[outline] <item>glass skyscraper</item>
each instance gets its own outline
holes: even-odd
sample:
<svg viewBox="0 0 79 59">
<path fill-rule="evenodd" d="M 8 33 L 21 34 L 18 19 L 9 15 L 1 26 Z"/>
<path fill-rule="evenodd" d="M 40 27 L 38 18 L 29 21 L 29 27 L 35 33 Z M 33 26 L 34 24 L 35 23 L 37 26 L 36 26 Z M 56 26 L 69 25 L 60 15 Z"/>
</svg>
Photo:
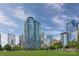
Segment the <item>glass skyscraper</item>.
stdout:
<svg viewBox="0 0 79 59">
<path fill-rule="evenodd" d="M 78 31 L 77 33 L 78 27 L 78 23 L 74 20 L 72 20 L 72 21 L 66 24 L 67 28 L 68 38 L 69 41 L 73 41 L 72 40 L 76 41 L 77 37 L 77 35 Z"/>
<path fill-rule="evenodd" d="M 40 24 L 37 20 L 36 22 L 33 17 L 28 17 L 26 21 L 25 20 L 24 28 L 24 32 L 25 36 L 24 34 L 25 40 L 25 47 L 28 48 L 32 49 L 33 48 L 40 48 L 41 47 L 41 43 L 40 30 Z"/>
</svg>

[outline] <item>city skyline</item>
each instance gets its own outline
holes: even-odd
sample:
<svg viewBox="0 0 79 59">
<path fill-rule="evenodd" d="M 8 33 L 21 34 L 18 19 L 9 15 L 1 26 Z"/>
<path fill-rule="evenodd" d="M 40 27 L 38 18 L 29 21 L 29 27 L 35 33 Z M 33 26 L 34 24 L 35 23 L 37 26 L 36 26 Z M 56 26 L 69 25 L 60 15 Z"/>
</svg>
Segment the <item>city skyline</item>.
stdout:
<svg viewBox="0 0 79 59">
<path fill-rule="evenodd" d="M 78 11 L 79 7 L 79 4 L 68 4 L 58 3 L 58 4 L 56 3 L 52 4 L 54 3 L 50 4 L 52 3 L 42 4 L 41 3 L 39 4 L 40 3 L 34 4 L 35 3 L 31 4 L 33 3 L 26 4 L 28 3 L 24 4 L 19 4 L 21 3 L 17 4 L 11 4 L 5 3 L 7 4 L 0 4 L 0 33 L 13 33 L 11 34 L 19 35 L 23 33 L 24 29 L 24 23 L 27 17 L 31 16 L 35 18 L 37 22 L 38 21 L 41 23 L 42 31 L 44 31 L 46 35 L 48 34 L 52 34 L 58 36 L 54 38 L 58 38 L 59 40 L 59 36 L 56 35 L 60 35 L 59 34 L 66 31 L 66 23 L 69 21 L 73 20 L 73 19 L 77 21 L 79 21 L 78 18 L 79 20 L 79 12 L 78 14 L 79 10 Z M 5 39 L 2 40 L 5 41 Z"/>
</svg>

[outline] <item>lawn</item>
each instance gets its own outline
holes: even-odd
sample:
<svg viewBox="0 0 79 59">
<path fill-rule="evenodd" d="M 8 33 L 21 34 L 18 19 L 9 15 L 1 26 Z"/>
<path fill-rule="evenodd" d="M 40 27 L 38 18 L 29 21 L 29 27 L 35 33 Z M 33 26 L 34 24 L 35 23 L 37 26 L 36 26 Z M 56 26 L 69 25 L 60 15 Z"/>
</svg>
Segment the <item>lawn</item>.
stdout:
<svg viewBox="0 0 79 59">
<path fill-rule="evenodd" d="M 70 52 L 64 51 L 54 50 L 50 51 L 52 50 L 46 51 L 45 49 L 44 51 L 40 50 L 35 50 L 37 51 L 14 51 L 8 52 L 10 51 L 3 52 L 5 51 L 0 51 L 0 56 L 79 56 L 79 52 Z"/>
</svg>

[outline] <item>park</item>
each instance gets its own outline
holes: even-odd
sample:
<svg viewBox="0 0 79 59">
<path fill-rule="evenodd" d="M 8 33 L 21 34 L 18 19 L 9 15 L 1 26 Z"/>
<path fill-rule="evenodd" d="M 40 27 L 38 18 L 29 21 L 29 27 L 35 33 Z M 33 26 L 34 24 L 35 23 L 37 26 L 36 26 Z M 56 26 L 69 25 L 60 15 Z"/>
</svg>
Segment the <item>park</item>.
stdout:
<svg viewBox="0 0 79 59">
<path fill-rule="evenodd" d="M 0 51 L 0 56 L 79 56 L 79 52 L 73 51 L 69 51 L 71 52 L 67 51 L 55 50 L 47 50 L 49 51 L 45 50 L 34 50 L 32 51 Z"/>
</svg>

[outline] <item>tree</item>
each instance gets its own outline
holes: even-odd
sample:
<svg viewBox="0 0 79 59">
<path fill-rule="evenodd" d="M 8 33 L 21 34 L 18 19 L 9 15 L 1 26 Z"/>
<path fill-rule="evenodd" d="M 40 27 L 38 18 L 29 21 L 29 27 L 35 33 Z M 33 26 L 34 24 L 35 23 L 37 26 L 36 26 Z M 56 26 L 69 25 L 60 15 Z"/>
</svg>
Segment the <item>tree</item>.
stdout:
<svg viewBox="0 0 79 59">
<path fill-rule="evenodd" d="M 14 50 L 19 50 L 21 49 L 17 46 L 13 47 L 16 49 Z"/>
<path fill-rule="evenodd" d="M 77 44 L 77 42 L 73 40 L 74 41 L 70 41 L 68 45 L 70 48 L 75 48 Z"/>
<path fill-rule="evenodd" d="M 62 48 L 63 46 L 61 42 L 56 42 L 58 43 L 54 43 L 53 46 L 54 49 Z"/>
<path fill-rule="evenodd" d="M 65 48 L 69 48 L 69 45 L 66 45 Z"/>
<path fill-rule="evenodd" d="M 60 42 L 58 43 L 59 47 L 60 48 L 64 47 L 63 46 L 62 42 Z"/>
<path fill-rule="evenodd" d="M 2 45 L 0 43 L 0 51 L 4 50 L 3 49 Z"/>
<path fill-rule="evenodd" d="M 8 44 L 4 46 L 4 49 L 8 51 L 11 51 L 12 49 L 12 47 Z"/>
<path fill-rule="evenodd" d="M 20 50 L 24 50 L 24 48 L 16 45 L 16 46 L 11 49 L 16 51 Z"/>
<path fill-rule="evenodd" d="M 57 48 L 58 50 L 59 46 L 58 44 L 54 44 L 53 46 L 56 50 Z"/>
<path fill-rule="evenodd" d="M 50 46 L 50 50 L 53 50 L 55 48 L 52 46 Z"/>
</svg>

